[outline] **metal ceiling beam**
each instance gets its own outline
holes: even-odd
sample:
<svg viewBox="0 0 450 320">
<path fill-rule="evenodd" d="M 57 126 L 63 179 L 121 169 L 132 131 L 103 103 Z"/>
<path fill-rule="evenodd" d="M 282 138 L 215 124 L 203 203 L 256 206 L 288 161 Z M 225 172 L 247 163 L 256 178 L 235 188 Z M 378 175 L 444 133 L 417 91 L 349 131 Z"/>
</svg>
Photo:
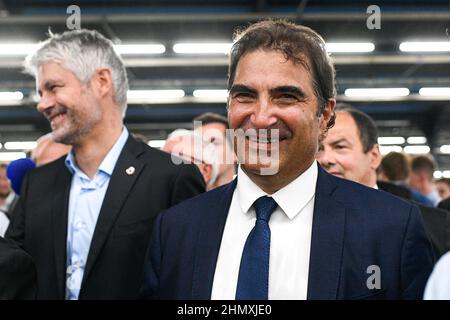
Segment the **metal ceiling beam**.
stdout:
<svg viewBox="0 0 450 320">
<path fill-rule="evenodd" d="M 342 88 L 355 87 L 386 87 L 405 86 L 411 89 L 419 87 L 450 87 L 450 77 L 416 77 L 412 78 L 404 77 L 392 78 L 388 77 L 384 78 L 358 77 L 338 77 L 337 80 L 338 87 Z M 181 79 L 129 79 L 131 89 L 157 89 L 178 88 L 187 89 L 191 88 L 198 89 L 206 88 L 213 89 L 225 89 L 227 86 L 227 80 L 224 76 L 219 78 L 203 78 Z M 35 91 L 35 81 L 30 80 L 28 81 L 0 81 L 0 91 L 20 90 L 31 91 Z"/>
<path fill-rule="evenodd" d="M 9 12 L 8 8 L 3 0 L 0 0 L 0 16 L 3 20 L 3 18 L 9 16 L 10 13 Z"/>
<path fill-rule="evenodd" d="M 105 20 L 109 23 L 147 23 L 174 22 L 179 23 L 180 21 L 187 22 L 243 22 L 256 21 L 261 19 L 278 18 L 295 19 L 298 13 L 246 13 L 242 14 L 236 13 L 212 13 L 190 14 L 180 14 L 146 14 L 90 15 L 83 15 L 82 20 L 83 23 L 97 23 L 101 24 Z M 419 11 L 383 12 L 383 21 L 435 21 L 450 21 L 450 12 L 445 11 L 417 12 Z M 302 21 L 310 21 L 314 22 L 323 21 L 327 22 L 334 21 L 364 21 L 368 18 L 366 12 L 357 13 L 351 12 L 329 12 L 309 13 L 305 12 L 302 16 Z M 45 25 L 58 23 L 65 24 L 67 16 L 63 15 L 37 15 L 33 16 L 13 15 L 1 19 L 0 24 L 45 24 Z"/>
<path fill-rule="evenodd" d="M 268 6 L 267 5 L 267 0 L 256 0 L 255 6 L 256 12 L 264 12 L 266 11 Z"/>
<path fill-rule="evenodd" d="M 450 100 L 450 95 L 448 96 L 432 97 L 422 96 L 418 94 L 412 94 L 402 97 L 376 97 L 372 98 L 364 97 L 348 97 L 342 94 L 340 94 L 336 97 L 338 101 L 349 102 L 362 102 L 366 103 L 379 102 L 412 102 L 416 101 L 423 102 L 428 102 L 433 101 L 442 103 L 442 106 L 448 105 Z M 226 99 L 222 98 L 198 98 L 191 96 L 185 96 L 180 98 L 167 98 L 155 100 L 156 99 L 149 99 L 131 100 L 127 103 L 130 105 L 194 105 L 217 104 L 226 104 Z M 14 104 L 5 102 L 0 103 L 0 106 L 8 107 L 15 106 L 32 107 L 37 103 L 31 99 L 25 99 L 21 101 L 14 102 Z"/>
<path fill-rule="evenodd" d="M 425 54 L 401 54 L 397 55 L 391 54 L 370 54 L 368 55 L 335 55 L 331 57 L 336 65 L 354 65 L 387 64 L 450 64 L 450 54 L 429 55 Z M 135 58 L 131 58 L 123 57 L 127 67 L 181 67 L 224 66 L 228 66 L 229 59 L 224 55 L 223 57 L 173 57 L 161 58 L 157 57 Z M 23 62 L 23 58 L 2 58 L 0 61 L 0 68 L 21 68 Z"/>
</svg>

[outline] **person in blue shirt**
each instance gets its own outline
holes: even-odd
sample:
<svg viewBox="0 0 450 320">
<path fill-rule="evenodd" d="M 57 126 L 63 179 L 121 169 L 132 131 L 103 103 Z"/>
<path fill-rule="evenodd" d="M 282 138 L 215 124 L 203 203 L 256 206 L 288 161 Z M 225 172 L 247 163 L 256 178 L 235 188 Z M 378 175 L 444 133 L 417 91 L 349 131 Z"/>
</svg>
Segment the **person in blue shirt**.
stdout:
<svg viewBox="0 0 450 320">
<path fill-rule="evenodd" d="M 144 257 L 155 216 L 161 211 L 181 201 L 204 191 L 205 186 L 201 175 L 195 165 L 177 165 L 171 162 L 170 156 L 134 139 L 123 124 L 127 106 L 128 81 L 123 61 L 114 50 L 112 42 L 96 31 L 76 30 L 53 35 L 26 59 L 26 70 L 35 77 L 40 99 L 36 108 L 50 122 L 53 141 L 73 146 L 69 154 L 30 172 L 23 182 L 21 196 L 6 236 L 17 243 L 29 253 L 36 262 L 39 299 L 132 299 L 137 297 L 143 272 Z"/>
</svg>

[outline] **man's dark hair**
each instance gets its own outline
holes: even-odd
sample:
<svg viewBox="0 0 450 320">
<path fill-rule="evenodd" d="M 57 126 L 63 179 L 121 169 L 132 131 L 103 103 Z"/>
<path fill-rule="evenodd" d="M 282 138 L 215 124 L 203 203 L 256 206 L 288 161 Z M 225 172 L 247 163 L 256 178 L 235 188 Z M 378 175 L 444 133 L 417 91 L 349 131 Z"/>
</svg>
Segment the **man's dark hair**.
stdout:
<svg viewBox="0 0 450 320">
<path fill-rule="evenodd" d="M 363 149 L 364 153 L 368 152 L 372 149 L 374 145 L 378 143 L 378 130 L 375 123 L 371 117 L 365 113 L 352 107 L 351 105 L 344 103 L 337 103 L 335 108 L 335 112 L 346 112 L 352 117 L 356 124 L 358 130 L 359 136 Z"/>
<path fill-rule="evenodd" d="M 208 112 L 200 115 L 194 118 L 193 121 L 201 121 L 203 126 L 212 123 L 220 123 L 225 125 L 226 129 L 229 129 L 229 125 L 228 121 L 226 117 L 220 114 Z"/>
<path fill-rule="evenodd" d="M 431 157 L 425 156 L 417 156 L 412 159 L 411 163 L 411 167 L 412 171 L 416 173 L 425 172 L 428 176 L 429 181 L 433 180 L 433 176 L 436 166 L 436 165 L 434 161 Z"/>
<path fill-rule="evenodd" d="M 441 178 L 437 180 L 436 179 L 436 183 L 444 183 L 448 185 L 450 188 L 450 179 L 448 178 Z"/>
<path fill-rule="evenodd" d="M 239 61 L 243 55 L 253 52 L 259 49 L 279 51 L 289 60 L 297 64 L 300 64 L 311 73 L 315 94 L 319 102 L 318 115 L 322 114 L 324 110 L 326 102 L 330 99 L 336 97 L 335 80 L 335 70 L 330 58 L 325 48 L 325 43 L 322 37 L 317 33 L 306 26 L 298 25 L 282 20 L 266 20 L 253 24 L 244 30 L 236 32 L 234 38 L 235 42 L 232 47 L 230 54 L 230 59 L 228 81 L 228 90 L 230 90 L 234 81 L 236 69 Z M 334 123 L 334 114 L 328 124 L 328 128 L 332 127 Z"/>
<path fill-rule="evenodd" d="M 410 165 L 409 160 L 405 154 L 397 152 L 391 152 L 383 157 L 380 165 L 381 169 L 387 178 L 391 181 L 406 181 L 409 176 L 410 172 Z"/>
</svg>

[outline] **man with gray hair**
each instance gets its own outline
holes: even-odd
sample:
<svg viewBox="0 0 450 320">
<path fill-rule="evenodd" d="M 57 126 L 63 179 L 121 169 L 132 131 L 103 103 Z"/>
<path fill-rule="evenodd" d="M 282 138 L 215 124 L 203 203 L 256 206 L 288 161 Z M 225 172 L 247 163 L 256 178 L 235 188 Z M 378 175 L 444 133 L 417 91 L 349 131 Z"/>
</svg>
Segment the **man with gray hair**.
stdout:
<svg viewBox="0 0 450 320">
<path fill-rule="evenodd" d="M 193 163 L 197 165 L 204 179 L 207 190 L 213 189 L 218 176 L 219 168 L 219 164 L 216 145 L 206 140 L 196 131 L 181 129 L 177 129 L 170 134 L 161 150 L 170 153 L 174 162 L 178 162 Z"/>
<path fill-rule="evenodd" d="M 144 257 L 155 216 L 161 211 L 181 201 L 204 191 L 204 181 L 195 165 L 175 165 L 166 153 L 151 148 L 133 138 L 123 124 L 127 103 L 126 97 L 128 82 L 123 62 L 113 49 L 112 42 L 95 31 L 79 30 L 52 36 L 34 53 L 26 59 L 25 69 L 35 77 L 40 98 L 37 108 L 51 123 L 53 141 L 73 146 L 70 153 L 29 173 L 23 183 L 21 196 L 6 236 L 27 251 L 36 263 L 38 283 L 38 299 L 132 299 L 137 296 L 143 272 Z"/>
</svg>

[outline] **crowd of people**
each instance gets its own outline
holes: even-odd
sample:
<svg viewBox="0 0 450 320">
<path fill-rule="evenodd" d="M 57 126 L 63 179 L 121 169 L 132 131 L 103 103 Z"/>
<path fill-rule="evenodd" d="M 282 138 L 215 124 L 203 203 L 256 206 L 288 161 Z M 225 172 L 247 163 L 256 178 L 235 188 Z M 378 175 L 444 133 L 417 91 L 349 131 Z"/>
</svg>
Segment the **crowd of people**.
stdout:
<svg viewBox="0 0 450 320">
<path fill-rule="evenodd" d="M 7 165 L 0 165 L 0 299 L 234 299 L 238 300 L 299 299 L 450 299 L 450 179 L 433 179 L 436 163 L 430 155 L 410 157 L 402 153 L 391 152 L 383 157 L 380 152 L 377 127 L 371 117 L 350 105 L 336 102 L 335 71 L 322 37 L 310 28 L 283 21 L 266 20 L 251 25 L 237 34 L 230 55 L 227 116 L 207 112 L 192 120 L 192 128 L 180 128 L 170 134 L 161 150 L 152 148 L 129 132 L 123 120 L 126 113 L 128 81 L 122 58 L 114 51 L 111 41 L 93 30 L 77 30 L 52 35 L 26 61 L 26 70 L 35 77 L 40 99 L 36 108 L 49 121 L 52 132 L 40 138 L 30 157 L 38 167 L 27 172 L 21 182 L 20 195 L 12 192 L 6 173 Z"/>
</svg>

